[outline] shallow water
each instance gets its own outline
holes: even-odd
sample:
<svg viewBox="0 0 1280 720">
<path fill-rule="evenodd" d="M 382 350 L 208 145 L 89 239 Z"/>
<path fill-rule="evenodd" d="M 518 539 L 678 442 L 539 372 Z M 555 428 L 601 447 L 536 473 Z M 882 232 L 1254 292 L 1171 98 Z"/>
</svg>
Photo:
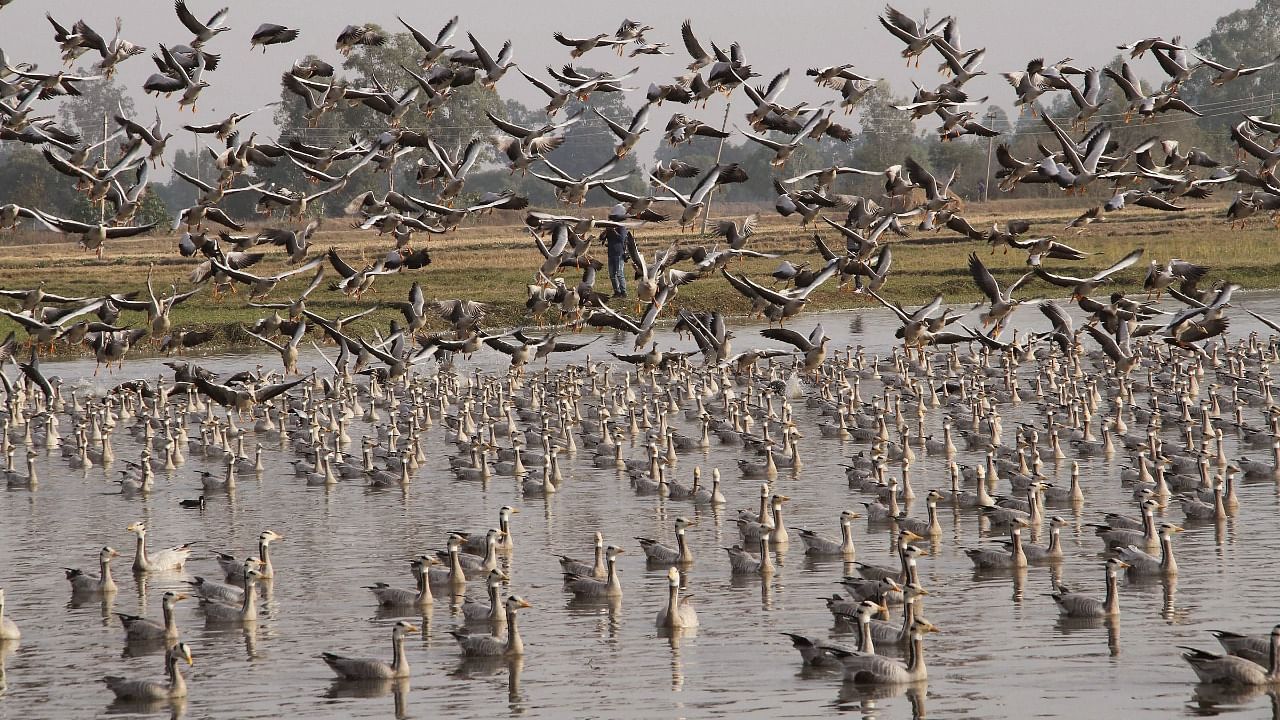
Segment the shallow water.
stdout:
<svg viewBox="0 0 1280 720">
<path fill-rule="evenodd" d="M 715 512 L 678 501 L 636 496 L 617 472 L 595 469 L 583 449 L 563 464 L 565 487 L 548 499 L 522 497 L 518 481 L 498 476 L 483 484 L 454 480 L 445 456 L 456 452 L 438 423 L 425 433 L 430 459 L 404 491 L 372 491 L 353 480 L 329 489 L 304 487 L 275 441 L 266 441 L 267 472 L 241 475 L 234 497 L 213 495 L 205 511 L 182 510 L 176 500 L 201 494 L 196 470 L 223 471 L 194 452 L 144 500 L 124 499 L 109 482 L 139 448 L 127 433 L 116 432 L 112 468 L 72 471 L 57 451 L 38 459 L 39 489 L 0 491 L 0 583 L 7 591 L 7 611 L 23 628 L 21 647 L 4 649 L 0 717 L 73 718 L 170 710 L 114 706 L 100 676 L 161 677 L 161 654 L 128 657 L 115 611 L 159 618 L 159 597 L 197 574 L 221 579 L 210 550 L 252 554 L 259 531 L 269 528 L 288 538 L 271 546 L 277 575 L 255 631 L 206 629 L 195 600 L 178 604 L 178 623 L 196 658 L 184 711 L 189 717 L 705 717 L 809 717 L 850 710 L 868 717 L 1159 717 L 1241 711 L 1241 717 L 1274 714 L 1269 695 L 1212 695 L 1197 687 L 1175 644 L 1218 650 L 1208 628 L 1264 633 L 1274 623 L 1280 576 L 1270 569 L 1279 543 L 1277 486 L 1269 482 L 1241 486 L 1242 509 L 1219 532 L 1211 525 L 1190 526 L 1175 542 L 1181 571 L 1176 583 L 1123 584 L 1119 625 L 1065 624 L 1050 598 L 1050 569 L 1031 567 L 1022 578 L 1006 573 L 975 574 L 959 546 L 982 543 L 976 513 L 940 506 L 945 535 L 920 563 L 927 616 L 942 629 L 925 642 L 931 679 L 918 688 L 878 691 L 842 686 L 838 674 L 804 671 L 783 630 L 854 641 L 834 624 L 822 601 L 845 570 L 840 562 L 807 562 L 798 537 L 780 557 L 783 566 L 770 582 L 734 580 L 721 547 L 739 542 L 733 517 L 758 503 L 759 481 L 739 478 L 732 445 L 682 454 L 673 472 L 686 483 L 694 466 L 722 468 L 728 505 Z M 392 615 L 380 614 L 364 585 L 379 581 L 412 588 L 406 559 L 443 544 L 447 531 L 488 529 L 505 503 L 516 507 L 511 589 L 533 603 L 519 618 L 528 653 L 517 666 L 464 664 L 448 631 L 460 622 L 441 593 L 419 636 L 407 639 L 413 676 L 406 686 L 343 686 L 318 657 L 322 651 L 389 659 Z M 815 411 L 796 400 L 803 470 L 782 472 L 775 487 L 788 495 L 787 524 L 835 535 L 837 513 L 870 498 L 848 488 L 839 462 L 866 445 L 821 438 Z M 1123 455 L 1082 458 L 1085 507 L 1050 509 L 1069 518 L 1061 580 L 1102 595 L 1101 544 L 1084 525 L 1105 509 L 1134 513 L 1130 489 L 1119 486 L 1118 469 L 1129 460 Z M 695 634 L 664 638 L 654 629 L 654 615 L 666 599 L 665 568 L 648 568 L 633 535 L 672 540 L 671 521 L 680 514 L 699 522 L 687 533 L 697 559 L 687 578 L 702 625 Z M 589 558 L 595 529 L 628 550 L 620 559 L 625 595 L 619 606 L 576 603 L 562 590 L 556 553 Z M 887 356 L 894 320 L 880 311 L 803 316 L 793 326 L 806 332 L 820 319 L 837 348 L 853 343 Z M 122 551 L 114 572 L 121 589 L 112 604 L 71 607 L 61 567 L 95 568 L 97 548 L 109 544 Z M 185 571 L 134 579 L 129 570 L 134 538 L 124 528 L 134 520 L 146 520 L 153 548 L 194 540 L 198 549 Z M 924 515 L 924 491 L 948 484 L 943 460 L 916 447 L 914 515 Z M 855 524 L 859 561 L 895 564 L 887 527 Z M 276 368 L 278 359 L 228 356 L 199 360 L 215 371 L 230 372 L 255 362 Z M 90 362 L 46 363 L 45 372 L 71 382 L 93 371 Z M 1280 298 L 1267 294 L 1238 295 L 1236 304 L 1280 316 Z M 158 375 L 161 360 L 131 362 L 107 382 Z M 1034 405 L 1002 409 L 1007 440 L 1017 420 L 1036 420 Z M 504 359 L 487 350 L 460 367 L 500 368 Z M 1240 311 L 1232 317 L 1234 337 L 1261 327 Z M 1016 315 L 1022 327 L 1044 328 L 1043 318 L 1030 306 Z M 597 360 L 606 349 L 631 350 L 608 336 L 589 348 Z M 771 344 L 741 326 L 736 347 Z M 1239 451 L 1229 433 L 1228 456 L 1266 457 L 1266 451 Z M 1065 485 L 1070 462 L 1045 469 Z M 879 383 L 863 382 L 864 400 L 880 393 Z M 981 454 L 961 449 L 961 463 L 980 462 Z M 681 413 L 673 423 L 684 432 L 696 431 Z M 350 428 L 355 454 L 363 423 Z M 1163 512 L 1177 523 L 1183 514 L 1173 505 Z M 928 424 L 937 432 L 942 414 L 934 410 Z M 308 352 L 300 366 L 318 363 Z"/>
</svg>

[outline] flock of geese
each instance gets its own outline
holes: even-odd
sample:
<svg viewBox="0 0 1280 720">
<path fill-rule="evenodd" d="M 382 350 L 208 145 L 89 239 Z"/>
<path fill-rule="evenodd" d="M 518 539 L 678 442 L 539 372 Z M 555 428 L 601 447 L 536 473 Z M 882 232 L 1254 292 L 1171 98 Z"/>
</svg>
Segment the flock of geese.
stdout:
<svg viewBox="0 0 1280 720">
<path fill-rule="evenodd" d="M 298 61 L 282 77 L 314 123 L 341 101 L 364 105 L 387 129 L 339 148 L 259 141 L 236 130 L 248 112 L 185 129 L 221 140 L 215 181 L 191 179 L 203 196 L 178 216 L 181 255 L 199 258 L 190 290 L 157 293 L 149 273 L 146 296 L 73 297 L 33 287 L 0 290 L 19 307 L 0 311 L 27 332 L 31 352 L 17 380 L 0 371 L 5 394 L 0 436 L 9 490 L 46 493 L 37 469 L 113 467 L 113 440 L 129 434 L 142 449 L 120 472 L 119 492 L 132 500 L 152 497 L 157 474 L 189 475 L 203 493 L 181 504 L 196 511 L 264 468 L 264 453 L 291 457 L 298 485 L 326 488 L 349 482 L 390 489 L 424 481 L 428 432 L 457 447 L 448 461 L 458 488 L 510 476 L 520 491 L 490 530 L 448 533 L 443 551 L 411 558 L 412 588 L 381 582 L 368 586 L 371 604 L 421 618 L 446 594 L 464 621 L 451 634 L 462 658 L 519 658 L 526 650 L 517 619 L 532 604 L 516 593 L 519 503 L 573 490 L 570 462 L 618 472 L 638 496 L 705 509 L 722 507 L 748 487 L 760 506 L 733 516 L 741 539 L 718 560 L 695 555 L 685 514 L 675 518 L 671 538 L 637 538 L 649 566 L 666 567 L 667 593 L 653 616 L 656 629 L 679 634 L 700 626 L 687 571 L 720 561 L 734 577 L 770 582 L 793 538 L 808 556 L 842 561 L 841 592 L 824 599 L 838 628 L 854 629 L 852 647 L 811 632 L 788 632 L 805 666 L 833 669 L 851 685 L 911 686 L 926 681 L 927 596 L 951 602 L 947 588 L 925 588 L 918 567 L 944 535 L 938 513 L 947 506 L 1008 541 L 964 548 L 976 571 L 1021 575 L 1037 565 L 1055 572 L 1053 602 L 1064 617 L 1115 624 L 1121 613 L 1121 576 L 1173 578 L 1176 534 L 1225 522 L 1248 502 L 1242 482 L 1280 479 L 1280 427 L 1269 372 L 1278 348 L 1256 335 L 1229 339 L 1234 283 L 1200 287 L 1210 269 L 1178 258 L 1149 261 L 1142 299 L 1099 291 L 1144 255 L 1136 248 L 1105 269 L 1074 274 L 1041 263 L 1084 261 L 1088 255 L 1016 221 L 979 231 L 962 217 L 951 183 L 911 158 L 882 171 L 835 167 L 776 181 L 778 213 L 833 229 L 837 245 L 814 236 L 821 267 L 784 261 L 769 280 L 730 271 L 756 230 L 756 216 L 714 223 L 715 246 L 676 245 L 648 259 L 632 239 L 639 311 L 625 315 L 594 290 L 593 231 L 667 221 L 656 203 L 674 203 L 682 228 L 700 222 L 715 187 L 747 179 L 736 163 L 701 169 L 676 160 L 650 170 L 647 197 L 621 191 L 611 171 L 634 148 L 656 107 L 739 92 L 751 99 L 745 138 L 769 148 L 779 169 L 807 142 L 848 141 L 852 132 L 832 120 L 838 106 L 850 112 L 875 81 L 845 64 L 806 72 L 841 98 L 816 107 L 781 105 L 789 70 L 757 89 L 740 45 L 705 50 L 687 21 L 681 29 L 690 75 L 648 88 L 646 103 L 627 125 L 607 121 L 619 144 L 597 171 L 574 177 L 548 159 L 582 112 L 554 121 L 571 100 L 617 91 L 636 73 L 584 75 L 569 64 L 544 81 L 515 66 L 511 41 L 495 56 L 471 33 L 466 47 L 453 47 L 457 17 L 433 38 L 404 23 L 424 53 L 404 90 L 352 86 L 316 57 Z M 544 260 L 527 289 L 530 316 L 559 315 L 547 333 L 487 331 L 482 304 L 464 299 L 431 302 L 415 282 L 388 337 L 362 337 L 350 327 L 372 308 L 329 319 L 305 306 L 331 269 L 339 276 L 328 288 L 358 300 L 381 274 L 425 268 L 431 257 L 411 236 L 448 231 L 482 210 L 528 206 L 509 192 L 462 203 L 465 181 L 484 147 L 479 138 L 454 153 L 400 124 L 410 112 L 435 113 L 461 85 L 495 86 L 512 68 L 548 94 L 547 125 L 529 129 L 492 115 L 499 158 L 554 185 L 561 203 L 579 206 L 597 186 L 621 202 L 621 220 L 531 210 L 526 224 Z M 145 50 L 117 35 L 108 43 L 81 20 L 68 29 L 49 16 L 65 62 L 92 57 L 95 75 L 45 71 L 0 56 L 0 138 L 42 145 L 45 158 L 93 200 L 116 208 L 108 221 L 84 224 L 12 204 L 0 209 L 4 228 L 29 220 L 101 252 L 107 240 L 150 231 L 131 222 L 170 133 L 119 115 L 117 159 L 100 167 L 93 147 L 39 114 L 40 102 L 79 90 Z M 1280 127 L 1250 116 L 1231 130 L 1242 151 L 1261 161 L 1257 173 L 1160 138 L 1121 148 L 1103 121 L 1078 138 L 1041 112 L 1060 149 L 1025 161 L 1000 148 L 1002 184 L 1052 183 L 1073 194 L 1099 181 L 1115 183 L 1116 195 L 1072 224 L 1080 227 L 1131 204 L 1174 212 L 1180 197 L 1206 197 L 1219 183 L 1251 183 L 1227 212 L 1233 222 L 1280 205 L 1272 171 L 1279 154 L 1257 138 Z M 174 378 L 121 382 L 103 396 L 82 393 L 45 374 L 38 350 L 43 345 L 88 343 L 108 368 L 146 338 L 181 352 L 209 339 L 197 329 L 174 328 L 168 312 L 206 285 L 216 293 L 241 285 L 254 306 L 271 310 L 250 333 L 281 357 L 282 372 L 244 371 L 224 377 L 190 359 L 167 362 Z M 103 677 L 113 695 L 128 703 L 179 703 L 189 690 L 181 668 L 195 657 L 179 630 L 178 603 L 195 599 L 207 624 L 250 627 L 259 621 L 258 596 L 277 578 L 269 547 L 284 536 L 265 529 L 251 557 L 218 553 L 216 575 L 193 576 L 186 591 L 165 593 L 159 619 L 120 614 L 125 639 L 163 649 L 164 679 Z M 367 191 L 347 208 L 363 228 L 394 236 L 396 247 L 374 264 L 352 267 L 333 249 L 311 258 L 316 223 L 241 236 L 205 233 L 205 222 L 244 229 L 217 204 L 230 193 L 256 192 L 261 210 L 298 222 L 367 164 L 383 170 L 424 147 L 418 182 L 438 188 L 434 200 Z M 1070 127 L 1086 126 L 1101 105 L 1102 75 L 1122 89 L 1134 116 L 1197 111 L 1178 97 L 1181 82 L 1206 67 L 1220 85 L 1270 67 L 1228 67 L 1193 54 L 1176 39 L 1149 38 L 1126 47 L 1136 59 L 1149 51 L 1169 77 L 1159 90 L 1146 90 L 1126 62 L 1119 72 L 1036 60 L 1006 77 L 1029 112 L 1046 93 L 1067 91 L 1081 110 Z M 993 246 L 1027 252 L 1027 273 L 1001 282 L 973 252 L 967 270 L 987 300 L 971 322 L 939 295 L 916 310 L 886 297 L 893 253 L 884 233 L 903 234 L 946 228 Z M 887 7 L 880 24 L 904 42 L 908 63 L 935 48 L 950 79 L 899 110 L 939 116 L 944 136 L 986 135 L 962 86 L 981 74 L 982 48 L 963 49 L 954 16 L 929 26 Z M 813 293 L 832 278 L 888 308 L 902 343 L 880 358 L 857 348 L 832 349 L 820 323 L 806 333 L 793 328 Z M 1081 512 L 1103 479 L 1081 477 L 1078 460 L 1123 455 L 1133 460 L 1119 477 L 1135 507 L 1095 507 L 1102 586 L 1062 585 L 1064 519 L 1049 508 Z M 675 312 L 675 331 L 694 339 L 696 351 L 661 350 L 656 327 L 683 285 L 719 274 L 773 325 L 759 334 L 784 346 L 735 352 L 722 312 Z M 226 8 L 203 21 L 176 0 L 188 44 L 158 45 L 148 90 L 194 110 L 220 59 L 208 49 L 229 31 Z M 785 525 L 786 493 L 806 493 L 801 443 L 807 435 L 850 457 L 845 480 L 864 508 L 831 510 L 837 535 Z M 1268 636 L 1217 632 L 1223 653 L 1187 648 L 1182 656 L 1202 683 L 1260 687 L 1280 684 L 1280 624 Z M 591 560 L 560 556 L 564 593 L 586 600 L 621 603 L 618 559 L 629 542 L 600 527 Z M 405 638 L 423 627 L 404 619 L 393 626 L 391 658 L 320 657 L 342 680 L 397 681 L 411 676 Z M 644 24 L 627 19 L 614 34 L 556 38 L 574 59 L 603 46 L 638 56 L 669 53 Z M 562 332 L 604 326 L 634 337 L 634 352 L 552 366 L 551 354 L 581 351 L 596 340 L 565 342 Z M 185 573 L 194 547 L 147 548 L 147 524 L 135 521 L 134 575 Z M 102 547 L 97 570 L 66 569 L 73 602 L 112 601 L 114 548 Z M 1035 303 L 1048 327 L 1003 335 L 1032 281 L 1069 290 L 1079 314 L 1050 299 Z M 899 563 L 886 567 L 856 561 L 854 521 L 892 539 Z M 252 168 L 293 163 L 324 189 L 303 192 L 251 182 Z M 688 485 L 675 475 L 680 455 L 706 453 L 715 444 L 742 448 L 735 467 L 695 469 Z M 303 343 L 316 330 L 337 349 L 328 373 L 298 373 Z M 926 490 L 924 517 L 911 514 L 913 466 L 945 467 L 951 486 Z M 856 172 L 884 176 L 883 201 L 831 192 L 838 177 Z M 487 346 L 510 357 L 510 373 L 457 372 L 454 364 Z M 292 268 L 273 275 L 250 274 L 256 244 L 281 246 Z M 673 145 L 723 132 L 677 112 L 665 128 Z M 387 43 L 381 28 L 352 25 L 337 37 L 338 52 Z M 251 47 L 288 43 L 300 31 L 268 22 L 252 34 Z M 287 303 L 263 300 L 296 275 L 310 284 Z M 6 615 L 0 590 L 0 642 L 18 642 L 21 620 Z M 191 455 L 222 465 L 223 473 L 183 471 Z M 1228 458 L 1227 438 L 1270 459 Z M 142 327 L 120 323 L 123 311 L 147 314 Z M 13 335 L 1 346 L 5 362 L 19 352 Z M 414 371 L 429 358 L 440 362 L 435 374 Z M 696 178 L 687 194 L 670 185 Z M 484 597 L 465 594 L 480 578 Z M 1051 481 L 1070 466 L 1069 484 Z M 437 319 L 449 332 L 425 331 Z"/>
</svg>

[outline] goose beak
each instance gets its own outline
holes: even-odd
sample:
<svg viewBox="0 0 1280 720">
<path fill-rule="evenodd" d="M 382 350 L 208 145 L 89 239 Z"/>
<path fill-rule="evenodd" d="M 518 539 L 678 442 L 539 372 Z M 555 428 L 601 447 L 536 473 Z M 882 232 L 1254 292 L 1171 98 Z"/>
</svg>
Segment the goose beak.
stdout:
<svg viewBox="0 0 1280 720">
<path fill-rule="evenodd" d="M 404 633 L 416 633 L 420 632 L 420 627 L 415 625 L 410 624 L 406 624 L 404 628 Z"/>
</svg>

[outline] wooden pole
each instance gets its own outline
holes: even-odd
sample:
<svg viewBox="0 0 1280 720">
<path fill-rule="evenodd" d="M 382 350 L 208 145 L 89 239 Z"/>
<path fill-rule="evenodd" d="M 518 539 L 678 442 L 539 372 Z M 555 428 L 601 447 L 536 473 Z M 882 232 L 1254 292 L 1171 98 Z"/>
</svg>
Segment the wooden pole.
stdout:
<svg viewBox="0 0 1280 720">
<path fill-rule="evenodd" d="M 109 167 L 107 164 L 107 144 L 108 120 L 107 115 L 105 112 L 102 117 L 102 137 L 101 160 L 102 166 L 105 168 Z M 104 223 L 105 217 L 105 197 L 98 202 L 98 221 L 100 225 Z"/>
<path fill-rule="evenodd" d="M 991 181 L 992 156 L 994 136 L 988 138 L 988 150 L 986 172 L 986 176 L 983 188 L 983 197 L 982 199 L 984 204 L 988 202 L 989 188 Z M 985 117 L 989 126 L 996 116 L 995 112 L 989 112 Z"/>
<path fill-rule="evenodd" d="M 705 234 L 707 230 L 712 202 L 716 190 L 718 186 L 714 186 L 707 195 L 707 199 L 702 218 L 701 229 L 701 233 Z M 721 133 L 724 133 L 727 127 L 727 121 L 731 107 L 731 102 L 727 100 L 722 121 Z M 726 138 L 722 137 L 719 141 L 716 154 L 715 163 L 718 165 L 721 159 L 722 153 Z"/>
</svg>

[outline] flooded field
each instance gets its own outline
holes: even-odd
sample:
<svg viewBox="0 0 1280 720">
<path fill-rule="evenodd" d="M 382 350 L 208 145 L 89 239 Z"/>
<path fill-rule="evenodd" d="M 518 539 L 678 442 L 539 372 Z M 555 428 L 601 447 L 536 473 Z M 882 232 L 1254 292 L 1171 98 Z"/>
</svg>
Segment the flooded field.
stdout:
<svg viewBox="0 0 1280 720">
<path fill-rule="evenodd" d="M 1176 539 L 1177 581 L 1121 579 L 1118 621 L 1063 621 L 1049 596 L 1056 581 L 1102 597 L 1104 547 L 1087 525 L 1106 512 L 1137 513 L 1131 489 L 1119 480 L 1130 455 L 1082 454 L 1063 438 L 1068 459 L 1043 467 L 1051 483 L 1067 487 L 1071 460 L 1080 461 L 1084 504 L 1051 503 L 1046 514 L 1065 518 L 1061 566 L 976 573 L 962 548 L 989 545 L 987 525 L 978 512 L 942 502 L 938 509 L 943 531 L 919 561 L 924 613 L 941 631 L 926 638 L 928 683 L 876 690 L 843 683 L 838 671 L 804 669 L 785 631 L 853 644 L 854 627 L 835 623 L 824 603 L 854 566 L 806 558 L 796 527 L 836 536 L 842 508 L 864 513 L 853 525 L 858 561 L 893 567 L 893 524 L 867 521 L 863 504 L 873 497 L 849 487 L 843 465 L 870 443 L 824 437 L 817 424 L 833 421 L 805 400 L 813 386 L 800 384 L 791 398 L 802 468 L 780 470 L 772 490 L 790 497 L 783 510 L 793 541 L 776 552 L 777 571 L 769 581 L 732 575 L 724 547 L 740 543 L 737 511 L 758 506 L 761 480 L 743 478 L 737 464 L 745 449 L 712 439 L 710 448 L 678 452 L 668 476 L 688 484 L 695 469 L 722 471 L 724 507 L 635 493 L 624 473 L 599 467 L 583 444 L 561 457 L 562 486 L 547 497 L 526 496 L 519 479 L 458 480 L 447 459 L 462 456 L 438 415 L 420 435 L 426 460 L 405 487 L 372 490 L 365 476 L 313 488 L 293 468 L 300 456 L 274 432 L 254 433 L 252 420 L 240 423 L 248 456 L 261 443 L 263 470 L 242 469 L 233 492 L 209 492 L 205 509 L 185 509 L 178 502 L 202 494 L 199 471 L 222 475 L 224 462 L 193 447 L 177 470 L 159 472 L 148 497 L 126 497 L 113 482 L 141 452 L 136 418 L 122 419 L 111 434 L 114 463 L 74 470 L 59 448 L 37 443 L 38 488 L 0 491 L 0 551 L 6 615 L 21 625 L 22 641 L 3 647 L 2 718 L 73 718 L 170 712 L 169 706 L 116 705 L 100 677 L 163 678 L 163 647 L 128 646 L 116 612 L 158 618 L 165 591 L 187 591 L 194 576 L 223 580 L 213 551 L 249 556 L 266 528 L 285 537 L 270 546 L 275 577 L 264 585 L 259 619 L 251 628 L 209 628 L 196 598 L 177 603 L 177 624 L 195 659 L 186 674 L 191 694 L 171 712 L 191 717 L 811 717 L 849 711 L 868 717 L 990 717 L 1067 716 L 1154 718 L 1236 712 L 1248 717 L 1273 714 L 1273 695 L 1216 693 L 1198 686 L 1175 645 L 1218 649 L 1208 629 L 1265 633 L 1275 621 L 1280 578 L 1271 567 L 1280 539 L 1278 486 L 1270 480 L 1241 485 L 1239 512 L 1222 524 L 1192 524 Z M 464 660 L 449 632 L 464 623 L 459 609 L 442 588 L 427 613 L 380 610 L 367 586 L 379 581 L 411 589 L 408 559 L 444 547 L 448 532 L 495 528 L 503 505 L 515 507 L 503 594 L 516 592 L 532 605 L 518 614 L 524 658 L 493 662 Z M 686 536 L 695 558 L 684 579 L 701 622 L 697 631 L 659 632 L 653 619 L 667 597 L 667 567 L 648 565 L 635 536 L 673 543 L 674 518 L 693 520 Z M 618 559 L 624 595 L 619 602 L 579 600 L 563 589 L 558 554 L 590 559 L 595 531 L 627 551 Z M 391 660 L 391 627 L 402 618 L 422 627 L 405 639 L 412 675 L 407 681 L 369 684 L 338 683 L 319 655 L 326 651 Z M 867 359 L 891 356 L 893 318 L 883 311 L 809 316 L 794 325 L 805 333 L 819 320 L 837 348 L 859 345 Z M 120 589 L 111 602 L 73 603 L 63 567 L 94 568 L 98 550 L 108 544 L 122 553 L 112 567 Z M 194 551 L 184 570 L 135 576 L 130 572 L 135 521 L 145 521 L 152 550 L 191 541 Z M 128 379 L 169 375 L 159 360 L 131 362 L 112 378 L 90 378 L 91 363 L 46 363 L 43 370 L 81 393 Z M 911 516 L 924 517 L 926 490 L 950 486 L 945 459 L 913 439 Z M 1017 375 L 1026 400 L 999 406 L 1008 445 L 1019 422 L 1044 424 L 1047 409 L 1033 398 L 1036 362 L 1027 361 Z M 506 358 L 486 350 L 454 367 L 465 381 L 473 372 L 504 372 Z M 353 463 L 376 429 L 357 416 L 344 426 Z M 198 360 L 223 375 L 278 358 L 226 356 Z M 1229 426 L 1225 432 L 1226 457 L 1270 460 L 1267 448 L 1245 448 Z M 1276 295 L 1251 294 L 1235 303 L 1265 314 L 1280 311 Z M 698 435 L 690 399 L 668 421 L 683 434 Z M 607 336 L 588 348 L 594 363 L 630 348 Z M 643 459 L 645 429 L 633 437 L 623 421 L 625 458 Z M 1166 416 L 1161 437 L 1171 449 L 1182 442 L 1178 418 Z M 885 394 L 882 378 L 858 381 L 865 403 Z M 944 408 L 926 408 L 925 428 L 939 438 Z M 961 465 L 982 464 L 984 455 L 957 439 Z M 1260 328 L 1239 312 L 1232 319 L 1233 339 Z M 735 328 L 742 346 L 768 345 L 752 327 Z M 1043 330 L 1043 317 L 1024 307 L 1014 323 Z M 585 351 L 552 359 L 551 369 L 585 361 Z M 1184 523 L 1175 500 L 1156 519 Z M 466 591 L 483 599 L 484 578 L 472 577 Z M 660 347 L 691 347 L 687 342 L 662 334 Z M 1262 425 L 1261 407 L 1250 406 L 1243 419 Z M 522 421 L 536 451 L 539 424 Z M 1130 434 L 1142 435 L 1146 425 L 1126 417 Z M 19 471 L 24 430 L 14 429 Z M 1225 381 L 1206 372 L 1204 392 Z M 70 442 L 71 420 L 61 417 L 64 442 Z M 198 421 L 188 418 L 189 434 L 198 439 Z M 321 363 L 308 351 L 301 368 Z M 414 372 L 434 375 L 434 362 Z M 573 432 L 596 431 L 590 420 Z M 1047 541 L 1047 520 L 1036 542 Z"/>
</svg>

